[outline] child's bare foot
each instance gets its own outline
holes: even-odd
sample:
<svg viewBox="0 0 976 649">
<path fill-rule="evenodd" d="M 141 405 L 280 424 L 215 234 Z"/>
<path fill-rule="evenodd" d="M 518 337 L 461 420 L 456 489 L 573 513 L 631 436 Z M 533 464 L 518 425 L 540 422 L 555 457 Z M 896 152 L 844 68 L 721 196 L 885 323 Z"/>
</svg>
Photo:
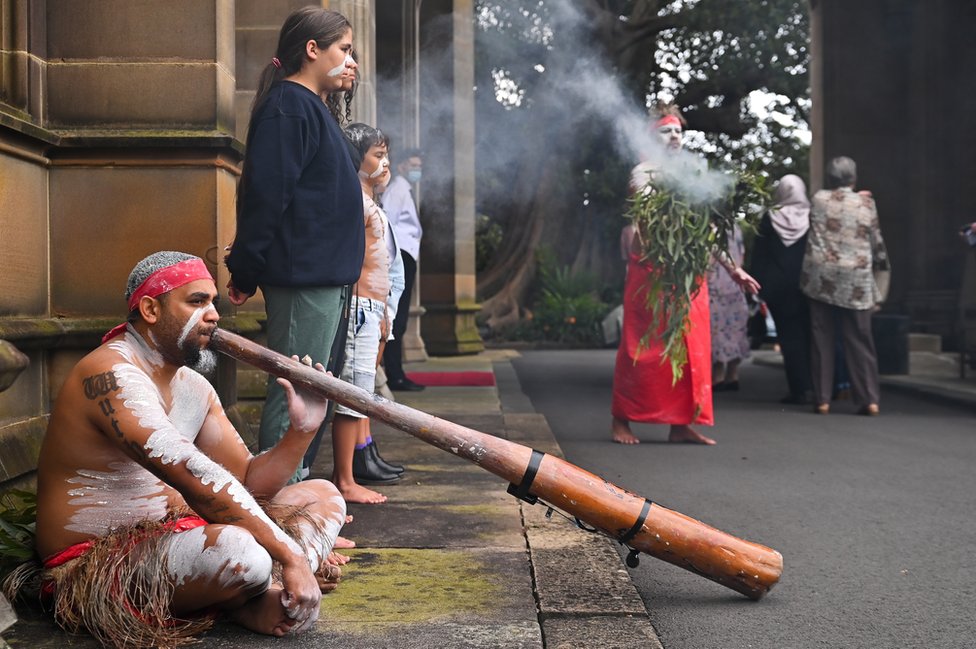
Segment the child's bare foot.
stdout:
<svg viewBox="0 0 976 649">
<path fill-rule="evenodd" d="M 386 502 L 387 497 L 379 493 L 354 483 L 345 487 L 337 486 L 346 502 L 366 504 L 380 504 Z"/>
<path fill-rule="evenodd" d="M 697 432 L 691 426 L 685 425 L 672 425 L 671 427 L 668 441 L 672 443 L 689 443 L 709 445 L 715 445 L 716 441 Z"/>
<path fill-rule="evenodd" d="M 612 440 L 616 443 L 631 445 L 640 443 L 639 439 L 631 433 L 628 421 L 614 417 L 612 421 Z"/>
<path fill-rule="evenodd" d="M 228 617 L 234 622 L 254 632 L 279 637 L 286 635 L 298 621 L 288 616 L 281 602 L 282 587 L 273 584 L 263 593 L 252 598 L 239 608 L 228 611 Z"/>
</svg>

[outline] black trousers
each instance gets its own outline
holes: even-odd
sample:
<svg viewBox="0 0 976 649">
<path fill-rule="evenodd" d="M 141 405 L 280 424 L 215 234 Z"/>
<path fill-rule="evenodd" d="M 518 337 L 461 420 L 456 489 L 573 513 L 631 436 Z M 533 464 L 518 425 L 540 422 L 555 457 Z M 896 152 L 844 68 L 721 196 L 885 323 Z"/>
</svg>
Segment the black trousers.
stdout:
<svg viewBox="0 0 976 649">
<path fill-rule="evenodd" d="M 792 292 L 770 296 L 766 301 L 776 327 L 776 334 L 783 358 L 787 382 L 790 396 L 800 400 L 811 388 L 810 353 L 810 316 L 807 298 L 797 289 Z"/>
<path fill-rule="evenodd" d="M 401 251 L 404 268 L 404 277 L 405 283 L 404 290 L 400 297 L 397 310 L 392 329 L 394 339 L 387 341 L 383 356 L 384 369 L 388 382 L 398 382 L 406 378 L 402 363 L 403 355 L 403 337 L 407 328 L 412 291 L 414 286 L 417 268 L 417 262 L 408 254 Z"/>
</svg>

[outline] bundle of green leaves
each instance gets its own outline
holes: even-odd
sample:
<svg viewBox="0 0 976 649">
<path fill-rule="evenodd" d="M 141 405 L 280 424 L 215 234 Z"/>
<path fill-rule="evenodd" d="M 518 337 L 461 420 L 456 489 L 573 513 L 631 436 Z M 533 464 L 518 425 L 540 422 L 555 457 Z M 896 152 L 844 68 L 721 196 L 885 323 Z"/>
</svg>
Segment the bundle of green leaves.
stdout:
<svg viewBox="0 0 976 649">
<path fill-rule="evenodd" d="M 673 171 L 665 167 L 648 174 L 646 185 L 631 197 L 627 216 L 634 225 L 642 261 L 652 268 L 644 293 L 645 303 L 652 313 L 652 323 L 641 339 L 641 347 L 646 350 L 652 337 L 660 338 L 663 347 L 661 363 L 670 362 L 674 383 L 681 378 L 689 356 L 685 336 L 690 325 L 689 317 L 691 301 L 702 287 L 712 254 L 727 255 L 729 238 L 737 221 L 747 228 L 753 227 L 770 204 L 771 192 L 767 176 L 752 170 L 720 174 L 716 183 L 716 171 L 685 167 Z"/>
<path fill-rule="evenodd" d="M 4 493 L 0 499 L 0 580 L 20 564 L 30 561 L 34 556 L 34 543 L 37 508 L 36 494 L 27 491 L 14 490 Z"/>
</svg>

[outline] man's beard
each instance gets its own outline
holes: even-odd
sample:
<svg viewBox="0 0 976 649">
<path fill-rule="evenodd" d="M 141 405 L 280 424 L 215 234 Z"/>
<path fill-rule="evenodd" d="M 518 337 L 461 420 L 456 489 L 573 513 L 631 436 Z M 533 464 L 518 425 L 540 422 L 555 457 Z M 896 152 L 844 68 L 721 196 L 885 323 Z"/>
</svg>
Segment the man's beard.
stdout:
<svg viewBox="0 0 976 649">
<path fill-rule="evenodd" d="M 196 371 L 201 374 L 208 376 L 212 375 L 217 366 L 217 356 L 215 352 L 209 349 L 186 344 L 180 349 L 183 353 L 183 362 L 185 366 Z"/>
</svg>

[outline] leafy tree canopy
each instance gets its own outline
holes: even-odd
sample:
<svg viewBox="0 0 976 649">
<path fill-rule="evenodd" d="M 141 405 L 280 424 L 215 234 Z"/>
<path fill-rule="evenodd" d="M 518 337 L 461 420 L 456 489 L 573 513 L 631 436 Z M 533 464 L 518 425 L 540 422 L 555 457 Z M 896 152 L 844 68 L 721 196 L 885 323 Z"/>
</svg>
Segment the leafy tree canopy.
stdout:
<svg viewBox="0 0 976 649">
<path fill-rule="evenodd" d="M 492 298 L 499 295 L 508 314 L 531 293 L 532 273 L 520 271 L 520 264 L 531 263 L 531 250 L 543 244 L 554 248 L 563 264 L 608 276 L 620 271 L 619 254 L 614 248 L 624 209 L 627 173 L 637 158 L 632 135 L 646 129 L 646 110 L 657 101 L 672 101 L 680 105 L 688 122 L 685 147 L 698 151 L 718 166 L 757 167 L 775 179 L 787 172 L 806 176 L 808 142 L 805 138 L 808 108 L 808 8 L 805 0 L 481 0 L 477 5 L 476 79 L 480 210 L 501 223 L 505 234 L 498 254 L 479 277 L 479 291 L 493 319 L 500 313 Z M 518 243 L 527 238 L 530 248 Z"/>
</svg>

